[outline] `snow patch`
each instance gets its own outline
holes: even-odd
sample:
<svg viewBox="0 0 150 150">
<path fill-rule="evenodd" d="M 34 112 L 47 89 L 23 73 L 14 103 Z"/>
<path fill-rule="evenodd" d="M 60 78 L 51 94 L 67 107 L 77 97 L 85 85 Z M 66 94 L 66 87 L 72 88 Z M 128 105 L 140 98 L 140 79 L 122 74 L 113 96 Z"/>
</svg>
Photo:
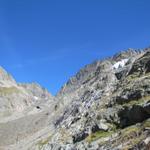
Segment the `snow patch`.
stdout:
<svg viewBox="0 0 150 150">
<path fill-rule="evenodd" d="M 40 99 L 36 96 L 34 96 L 34 99 L 36 100 Z"/>
<path fill-rule="evenodd" d="M 16 109 L 18 112 L 22 112 L 24 109 L 25 108 L 21 105 L 17 105 Z"/>
<path fill-rule="evenodd" d="M 129 60 L 127 59 L 121 59 L 123 60 L 119 61 L 113 65 L 113 67 L 114 69 L 123 68 L 127 62 Z"/>
</svg>

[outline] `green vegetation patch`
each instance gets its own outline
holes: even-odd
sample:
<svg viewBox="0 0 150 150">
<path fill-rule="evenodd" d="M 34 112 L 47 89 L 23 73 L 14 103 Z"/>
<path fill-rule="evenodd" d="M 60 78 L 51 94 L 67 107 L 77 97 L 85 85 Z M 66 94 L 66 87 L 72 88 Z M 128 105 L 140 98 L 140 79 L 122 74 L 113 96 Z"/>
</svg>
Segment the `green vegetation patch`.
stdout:
<svg viewBox="0 0 150 150">
<path fill-rule="evenodd" d="M 128 127 L 122 130 L 122 134 L 124 137 L 129 136 L 133 133 L 138 133 L 140 129 L 139 127 L 135 126 L 130 126 L 132 127 Z"/>
<path fill-rule="evenodd" d="M 139 80 L 141 78 L 150 78 L 150 73 L 142 74 L 140 76 L 139 72 L 132 74 L 127 77 L 127 80 L 130 81 Z"/>
<path fill-rule="evenodd" d="M 150 96 L 145 96 L 147 97 L 144 97 L 140 99 L 136 100 L 132 100 L 127 103 L 124 103 L 123 106 L 129 106 L 136 105 L 140 105 L 146 102 L 150 101 Z"/>
<path fill-rule="evenodd" d="M 86 139 L 86 141 L 90 143 L 91 142 L 92 142 L 101 138 L 103 138 L 111 136 L 114 132 L 112 131 L 107 132 L 105 131 L 97 131 L 97 132 L 90 134 Z"/>
<path fill-rule="evenodd" d="M 16 93 L 20 92 L 20 90 L 18 88 L 14 87 L 0 87 L 0 96 L 4 96 Z"/>
<path fill-rule="evenodd" d="M 39 148 L 39 150 L 42 149 L 43 146 L 47 144 L 48 144 L 48 143 L 51 139 L 52 136 L 47 137 L 46 139 L 40 140 L 37 144 Z"/>
<path fill-rule="evenodd" d="M 143 127 L 146 128 L 150 128 L 150 119 L 147 120 L 143 122 Z"/>
<path fill-rule="evenodd" d="M 11 112 L 7 111 L 2 111 L 4 112 L 0 112 L 0 117 L 6 117 L 11 115 Z"/>
<path fill-rule="evenodd" d="M 121 150 L 128 150 L 133 149 L 134 145 L 135 146 L 142 141 L 143 138 L 141 137 L 135 137 L 137 138 L 133 138 L 128 141 L 128 144 Z"/>
<path fill-rule="evenodd" d="M 142 142 L 143 137 L 144 136 L 140 134 L 140 133 L 142 129 L 141 127 L 137 126 L 133 125 L 135 126 L 128 127 L 122 130 L 121 133 L 121 139 L 122 141 L 126 141 L 129 143 L 125 146 L 127 147 L 124 147 L 124 150 L 133 148 L 133 147 L 139 143 L 141 140 Z"/>
</svg>

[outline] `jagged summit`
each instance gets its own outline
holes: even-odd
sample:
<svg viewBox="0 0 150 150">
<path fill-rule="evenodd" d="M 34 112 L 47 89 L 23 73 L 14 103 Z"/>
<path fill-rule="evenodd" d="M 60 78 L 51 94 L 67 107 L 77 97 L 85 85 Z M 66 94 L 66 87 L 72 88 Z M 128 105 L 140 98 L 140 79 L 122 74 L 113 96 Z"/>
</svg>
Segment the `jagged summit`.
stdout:
<svg viewBox="0 0 150 150">
<path fill-rule="evenodd" d="M 22 112 L 28 108 L 31 107 L 37 103 L 43 103 L 43 104 L 52 99 L 53 99 L 52 95 L 45 89 L 43 88 L 38 84 L 34 83 L 30 83 L 26 84 L 16 83 L 16 82 L 12 76 L 8 73 L 1 67 L 0 68 L 0 107 L 1 117 L 11 116 L 12 115 L 16 112 Z M 4 115 L 7 114 L 6 116 Z"/>
<path fill-rule="evenodd" d="M 87 78 L 93 74 L 100 66 L 104 65 L 104 67 L 108 67 L 109 68 L 112 64 L 112 68 L 115 69 L 117 69 L 122 67 L 127 63 L 130 61 L 133 62 L 135 58 L 144 53 L 144 51 L 146 51 L 149 49 L 143 49 L 145 50 L 139 49 L 133 49 L 129 48 L 129 49 L 121 51 L 113 56 L 105 59 L 95 61 L 92 63 L 88 65 L 87 65 L 83 68 L 77 72 L 77 74 L 69 79 L 68 81 L 61 89 L 58 93 L 57 95 L 64 94 L 64 93 L 74 91 L 75 88 L 79 86 L 87 80 Z M 105 68 L 101 68 L 101 70 L 103 69 Z M 109 65 L 106 64 L 110 63 L 109 64 Z"/>
<path fill-rule="evenodd" d="M 8 73 L 0 66 L 0 81 L 8 81 L 16 83 L 15 82 L 15 81 L 13 77 Z"/>
<path fill-rule="evenodd" d="M 135 49 L 129 48 L 129 49 L 121 51 L 113 56 L 112 59 L 112 60 L 116 61 L 120 61 L 120 60 L 128 58 L 133 57 L 140 54 L 144 52 L 144 50 L 140 49 Z"/>
</svg>

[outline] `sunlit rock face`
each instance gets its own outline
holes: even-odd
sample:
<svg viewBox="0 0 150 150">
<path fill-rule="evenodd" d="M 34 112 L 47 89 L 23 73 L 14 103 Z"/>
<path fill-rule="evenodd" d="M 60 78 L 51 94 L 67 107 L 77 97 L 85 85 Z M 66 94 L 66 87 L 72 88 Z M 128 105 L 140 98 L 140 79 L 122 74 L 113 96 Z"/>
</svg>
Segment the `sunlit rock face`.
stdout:
<svg viewBox="0 0 150 150">
<path fill-rule="evenodd" d="M 87 65 L 83 68 L 74 76 L 70 78 L 66 84 L 62 86 L 62 87 L 55 97 L 51 96 L 46 89 L 35 83 L 27 84 L 19 84 L 5 71 L 1 68 L 0 87 L 0 115 L 1 119 L 0 124 L 0 148 L 5 149 L 11 149 L 18 150 L 22 149 L 27 150 L 89 150 L 121 150 L 125 149 L 138 150 L 150 150 L 150 66 L 150 49 L 139 50 L 129 49 L 127 51 L 123 51 L 111 57 L 101 60 L 95 61 L 94 63 Z"/>
<path fill-rule="evenodd" d="M 6 72 L 3 68 L 0 68 L 0 108 L 1 116 L 5 115 L 11 115 L 11 113 L 20 112 L 24 111 L 26 109 L 31 106 L 36 105 L 36 103 L 44 102 L 46 103 L 49 99 L 53 99 L 53 98 L 46 89 L 43 88 L 39 85 L 35 83 L 27 84 L 18 84 L 11 75 Z"/>
</svg>

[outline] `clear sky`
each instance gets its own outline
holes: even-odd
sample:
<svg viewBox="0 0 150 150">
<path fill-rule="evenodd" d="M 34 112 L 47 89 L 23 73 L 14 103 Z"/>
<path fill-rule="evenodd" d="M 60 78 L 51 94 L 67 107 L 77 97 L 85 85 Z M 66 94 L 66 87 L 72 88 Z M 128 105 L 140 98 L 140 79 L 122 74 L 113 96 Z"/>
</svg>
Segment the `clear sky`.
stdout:
<svg viewBox="0 0 150 150">
<path fill-rule="evenodd" d="M 83 66 L 92 62 L 97 59 L 100 59 L 113 54 L 121 50 L 129 48 L 142 48 L 150 46 L 150 0 L 0 0 L 0 65 L 13 75 L 18 82 L 30 82 L 35 81 L 47 88 L 53 95 L 57 92 L 63 84 Z"/>
</svg>

